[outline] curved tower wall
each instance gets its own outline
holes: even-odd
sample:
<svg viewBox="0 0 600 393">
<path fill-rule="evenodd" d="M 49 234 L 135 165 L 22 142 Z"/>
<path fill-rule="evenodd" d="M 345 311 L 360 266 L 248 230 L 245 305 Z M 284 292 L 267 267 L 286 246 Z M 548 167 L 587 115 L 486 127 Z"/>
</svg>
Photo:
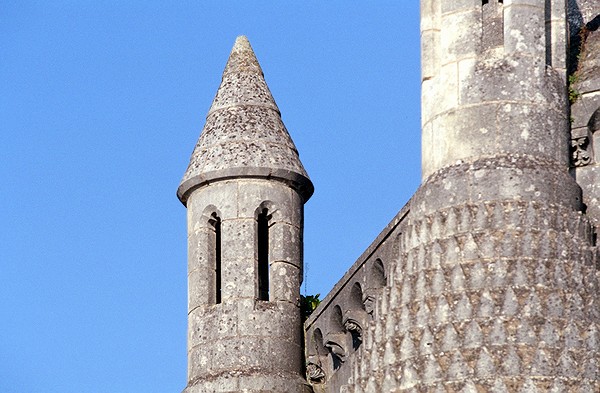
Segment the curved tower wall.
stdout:
<svg viewBox="0 0 600 393">
<path fill-rule="evenodd" d="M 565 70 L 566 49 L 565 2 L 556 0 L 463 0 L 457 1 L 423 0 L 421 13 L 422 49 L 422 174 L 424 180 L 441 168 L 502 155 L 520 155 L 539 168 L 555 172 L 568 167 L 569 147 L 569 124 Z"/>
<path fill-rule="evenodd" d="M 299 307 L 299 297 L 302 274 L 302 257 L 303 201 L 299 194 L 284 183 L 260 179 L 240 179 L 219 181 L 192 192 L 187 202 L 188 214 L 188 248 L 189 252 L 188 279 L 188 392 L 254 391 L 267 392 L 302 392 L 302 364 L 301 323 Z M 259 300 L 258 215 L 266 208 L 269 215 L 269 285 L 268 300 Z M 216 303 L 216 288 L 213 212 L 221 219 L 221 301 Z"/>
<path fill-rule="evenodd" d="M 184 393 L 232 392 L 295 393 L 304 391 L 306 385 L 303 376 L 302 328 L 300 310 L 300 287 L 302 280 L 302 262 L 303 205 L 313 193 L 313 187 L 299 158 L 298 153 L 281 119 L 279 110 L 265 82 L 262 70 L 246 37 L 240 36 L 236 41 L 224 71 L 221 84 L 208 114 L 205 125 L 178 190 L 178 196 L 188 210 L 188 383 Z"/>
<path fill-rule="evenodd" d="M 432 338 L 406 358 L 401 365 L 405 390 L 427 387 L 431 392 L 450 387 L 457 391 L 535 392 L 540 391 L 600 391 L 598 376 L 598 285 L 595 273 L 597 254 L 592 227 L 582 211 L 581 190 L 569 173 L 569 106 L 567 98 L 565 0 L 462 0 L 458 1 L 422 0 L 423 87 L 422 92 L 423 152 L 423 183 L 413 199 L 393 282 L 405 295 L 400 308 L 413 315 L 403 338 L 417 344 L 423 336 Z"/>
<path fill-rule="evenodd" d="M 414 196 L 327 296 L 306 323 L 307 377 L 318 392 L 390 392 L 477 393 L 600 392 L 600 358 L 598 252 L 593 228 L 581 202 L 581 189 L 569 174 L 569 104 L 567 100 L 565 1 L 521 0 L 422 0 L 422 59 L 423 183 Z M 386 278 L 376 291 L 369 291 L 369 269 L 382 261 Z M 362 306 L 352 299 L 355 284 L 364 289 Z M 584 123 L 575 125 L 587 128 L 589 114 Z"/>
</svg>

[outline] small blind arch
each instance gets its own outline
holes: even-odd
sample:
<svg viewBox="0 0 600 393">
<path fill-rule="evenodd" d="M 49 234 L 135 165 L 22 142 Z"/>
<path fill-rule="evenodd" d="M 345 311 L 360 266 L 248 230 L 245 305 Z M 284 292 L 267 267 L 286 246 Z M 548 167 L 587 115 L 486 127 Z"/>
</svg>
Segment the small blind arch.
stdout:
<svg viewBox="0 0 600 393">
<path fill-rule="evenodd" d="M 349 297 L 349 303 L 350 309 L 355 310 L 364 310 L 363 296 L 363 292 L 361 286 L 358 282 L 355 282 L 351 289 Z"/>
<path fill-rule="evenodd" d="M 381 259 L 377 258 L 374 262 L 369 270 L 369 273 L 367 279 L 368 288 L 372 289 L 381 288 L 386 285 L 386 279 L 385 268 L 383 263 Z"/>
<path fill-rule="evenodd" d="M 309 349 L 309 354 L 312 355 L 326 356 L 328 354 L 328 350 L 325 347 L 323 341 L 323 335 L 320 329 L 318 328 L 316 329 L 315 329 L 312 336 L 313 340 L 313 344 Z"/>
<path fill-rule="evenodd" d="M 330 315 L 329 326 L 329 331 L 337 333 L 342 332 L 344 331 L 343 324 L 343 317 L 341 308 L 339 305 L 335 305 Z"/>
</svg>

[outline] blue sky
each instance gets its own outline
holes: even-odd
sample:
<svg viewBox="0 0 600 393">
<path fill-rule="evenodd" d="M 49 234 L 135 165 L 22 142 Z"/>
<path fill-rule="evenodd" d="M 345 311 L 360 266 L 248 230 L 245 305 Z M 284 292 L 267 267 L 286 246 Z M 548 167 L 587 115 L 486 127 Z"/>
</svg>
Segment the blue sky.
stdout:
<svg viewBox="0 0 600 393">
<path fill-rule="evenodd" d="M 420 175 L 419 62 L 418 1 L 360 2 L 356 1 L 302 2 L 302 6 L 282 1 L 161 1 L 56 1 L 49 2 L 3 1 L 0 5 L 0 316 L 0 393 L 179 392 L 186 384 L 186 236 L 185 209 L 174 195 L 215 93 L 230 50 L 238 34 L 247 35 L 259 59 L 269 85 L 316 190 L 305 211 L 305 262 L 307 277 L 303 291 L 324 296 L 417 189 Z"/>
</svg>

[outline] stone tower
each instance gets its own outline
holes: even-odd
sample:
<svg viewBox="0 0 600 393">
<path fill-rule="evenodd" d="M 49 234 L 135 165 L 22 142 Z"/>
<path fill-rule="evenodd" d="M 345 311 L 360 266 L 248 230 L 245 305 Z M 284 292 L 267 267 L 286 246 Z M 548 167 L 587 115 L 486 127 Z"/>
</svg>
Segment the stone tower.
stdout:
<svg viewBox="0 0 600 393">
<path fill-rule="evenodd" d="M 302 329 L 299 302 L 303 263 L 302 255 L 303 205 L 312 195 L 313 187 L 299 159 L 298 153 L 281 119 L 279 111 L 264 80 L 263 74 L 248 40 L 238 36 L 224 71 L 221 84 L 207 116 L 206 123 L 191 158 L 189 166 L 178 189 L 178 197 L 187 208 L 188 226 L 188 382 L 185 392 L 303 392 L 305 387 L 303 375 Z"/>
<path fill-rule="evenodd" d="M 464 0 L 460 1 L 422 0 L 421 26 L 423 71 L 422 75 L 423 183 L 415 198 L 403 255 L 418 254 L 413 268 L 404 271 L 403 286 L 424 276 L 430 286 L 423 294 L 414 293 L 409 305 L 416 310 L 429 305 L 434 312 L 426 323 L 415 318 L 408 329 L 416 337 L 425 331 L 433 336 L 431 345 L 417 353 L 412 366 L 446 371 L 440 382 L 418 380 L 415 385 L 438 389 L 444 385 L 462 391 L 533 392 L 600 391 L 600 382 L 597 377 L 599 320 L 593 228 L 583 211 L 581 188 L 569 174 L 570 130 L 567 91 L 567 37 L 566 0 Z M 442 253 L 443 259 L 432 264 L 432 256 Z"/>
<path fill-rule="evenodd" d="M 422 63 L 422 171 L 424 180 L 438 170 L 458 163 L 502 155 L 517 154 L 527 160 L 534 161 L 536 170 L 553 173 L 551 177 L 562 176 L 569 186 L 561 188 L 578 193 L 577 187 L 565 171 L 557 171 L 555 167 L 566 168 L 569 161 L 568 134 L 569 126 L 566 78 L 566 0 L 465 0 L 448 2 L 436 0 L 421 0 Z M 573 194 L 570 201 L 577 210 L 579 202 Z M 536 182 L 547 183 L 545 176 L 535 176 Z M 552 196 L 552 203 L 564 196 Z"/>
<path fill-rule="evenodd" d="M 422 76 L 422 184 L 412 198 L 329 293 L 305 324 L 308 379 L 317 392 L 345 392 L 518 393 L 565 392 L 590 393 L 600 391 L 600 362 L 598 256 L 593 220 L 600 215 L 596 183 L 598 168 L 584 149 L 598 139 L 598 80 L 598 37 L 589 32 L 582 76 L 581 106 L 571 118 L 568 96 L 567 0 L 421 0 Z M 598 1 L 568 0 L 571 12 L 577 3 L 588 13 L 586 22 L 598 19 Z M 572 159 L 584 160 L 590 167 L 573 169 Z M 573 121 L 573 138 L 589 137 L 576 146 L 570 141 Z"/>
</svg>

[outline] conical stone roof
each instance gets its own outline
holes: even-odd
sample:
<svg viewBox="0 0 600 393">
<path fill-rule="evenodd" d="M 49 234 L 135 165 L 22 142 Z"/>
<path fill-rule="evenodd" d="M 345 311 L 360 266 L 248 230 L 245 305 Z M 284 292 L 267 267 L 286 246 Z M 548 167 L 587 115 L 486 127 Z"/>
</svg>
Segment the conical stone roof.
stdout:
<svg viewBox="0 0 600 393">
<path fill-rule="evenodd" d="M 285 182 L 298 191 L 306 202 L 313 192 L 313 186 L 299 158 L 298 152 L 281 119 L 279 110 L 264 79 L 262 70 L 246 37 L 241 35 L 236 40 L 223 74 L 221 84 L 207 116 L 205 125 L 193 152 L 187 169 L 177 192 L 179 198 L 185 205 L 190 192 L 194 189 L 214 181 L 235 178 L 268 178 Z"/>
</svg>

